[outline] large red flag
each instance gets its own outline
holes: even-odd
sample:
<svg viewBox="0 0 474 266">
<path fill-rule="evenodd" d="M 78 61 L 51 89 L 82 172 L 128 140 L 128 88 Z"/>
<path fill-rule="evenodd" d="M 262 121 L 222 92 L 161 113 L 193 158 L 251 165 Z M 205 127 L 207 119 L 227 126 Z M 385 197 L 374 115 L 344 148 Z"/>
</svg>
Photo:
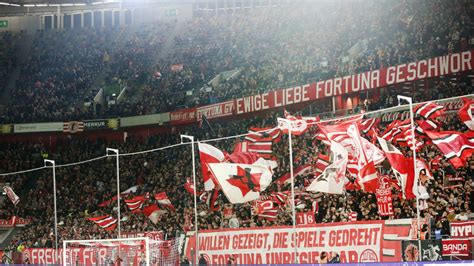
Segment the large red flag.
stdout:
<svg viewBox="0 0 474 266">
<path fill-rule="evenodd" d="M 389 142 L 382 138 L 377 138 L 380 144 L 385 153 L 386 157 L 390 163 L 393 171 L 399 182 L 401 186 L 404 193 L 406 199 L 412 199 L 416 197 L 414 191 L 415 177 L 413 167 L 413 160 L 409 160 L 394 146 Z"/>
<path fill-rule="evenodd" d="M 444 131 L 438 132 L 430 131 L 426 131 L 426 134 L 430 137 L 432 141 L 441 151 L 450 162 L 456 168 L 464 167 L 466 165 L 466 161 L 474 152 L 474 138 L 470 138 L 465 134 L 459 132 L 453 131 Z"/>
<path fill-rule="evenodd" d="M 432 102 L 429 102 L 425 103 L 417 104 L 414 110 L 415 115 L 419 115 L 427 119 L 432 119 L 442 115 L 443 113 L 444 106 L 436 104 L 437 103 Z"/>
</svg>

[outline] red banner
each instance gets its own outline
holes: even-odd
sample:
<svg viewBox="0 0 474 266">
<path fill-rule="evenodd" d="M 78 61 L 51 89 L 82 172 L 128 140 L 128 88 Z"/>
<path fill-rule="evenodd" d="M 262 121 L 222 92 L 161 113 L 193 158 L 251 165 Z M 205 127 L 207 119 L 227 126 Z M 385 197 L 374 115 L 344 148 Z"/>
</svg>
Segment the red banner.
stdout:
<svg viewBox="0 0 474 266">
<path fill-rule="evenodd" d="M 321 253 L 325 252 L 330 256 L 339 255 L 341 262 L 382 262 L 401 261 L 400 240 L 408 239 L 417 232 L 411 232 L 411 219 L 362 222 L 319 224 L 299 225 L 296 229 L 297 250 L 299 263 L 319 263 Z M 209 265 L 225 264 L 230 256 L 234 256 L 236 264 L 288 264 L 294 262 L 295 251 L 292 231 L 292 227 L 263 227 L 259 228 L 246 228 L 199 231 L 199 253 L 203 255 Z M 192 255 L 195 248 L 195 239 L 194 235 L 187 239 L 185 251 L 188 258 L 193 261 Z"/>
<path fill-rule="evenodd" d="M 20 218 L 15 216 L 12 216 L 9 220 L 1 219 L 0 220 L 0 227 L 22 227 L 27 225 L 31 223 L 31 220 L 29 219 Z"/>
<path fill-rule="evenodd" d="M 299 212 L 297 213 L 296 214 L 296 223 L 297 225 L 301 225 L 314 224 L 315 222 L 314 213 L 310 212 Z"/>
<path fill-rule="evenodd" d="M 278 90 L 265 93 L 236 99 L 236 113 L 241 114 L 264 110 L 318 99 L 367 90 L 423 79 L 453 74 L 466 71 L 472 70 L 474 63 L 473 51 L 465 51 L 467 52 L 456 53 L 411 63 L 399 65 L 343 77 L 340 77 L 315 83 Z"/>
<path fill-rule="evenodd" d="M 451 238 L 463 238 L 474 239 L 474 221 L 467 221 L 463 222 L 451 222 L 450 227 L 451 225 Z"/>
<path fill-rule="evenodd" d="M 191 108 L 187 109 L 184 109 L 172 112 L 170 112 L 170 122 L 172 125 L 176 125 L 192 123 L 196 121 L 195 115 L 196 113 L 196 108 Z"/>
<path fill-rule="evenodd" d="M 232 100 L 233 101 L 229 101 L 221 103 L 209 105 L 201 107 L 198 107 L 196 111 L 196 117 L 197 121 L 201 121 L 202 119 L 202 115 L 205 115 L 207 119 L 211 119 L 219 117 L 229 116 L 233 114 L 234 110 L 234 101 Z"/>
<path fill-rule="evenodd" d="M 470 256 L 471 248 L 471 242 L 470 240 L 462 239 L 443 239 L 442 242 L 442 255 L 445 256 Z"/>
<path fill-rule="evenodd" d="M 376 195 L 378 210 L 378 214 L 381 216 L 390 216 L 394 215 L 392 201 L 392 194 L 390 189 L 384 188 L 380 188 L 376 190 Z"/>
</svg>

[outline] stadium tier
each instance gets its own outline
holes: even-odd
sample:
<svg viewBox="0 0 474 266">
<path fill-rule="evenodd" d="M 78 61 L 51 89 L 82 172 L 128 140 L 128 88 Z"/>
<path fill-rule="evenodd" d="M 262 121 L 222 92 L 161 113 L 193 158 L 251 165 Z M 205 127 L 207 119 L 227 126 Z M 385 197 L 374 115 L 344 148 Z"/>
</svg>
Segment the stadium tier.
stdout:
<svg viewBox="0 0 474 266">
<path fill-rule="evenodd" d="M 2 263 L 85 265 L 204 265 L 349 263 L 472 260 L 474 247 L 474 88 L 474 49 L 473 24 L 474 2 L 466 0 L 339 0 L 299 1 L 273 0 L 79 1 L 12 0 L 0 3 L 0 181 L 4 192 L 0 199 L 0 246 Z"/>
</svg>

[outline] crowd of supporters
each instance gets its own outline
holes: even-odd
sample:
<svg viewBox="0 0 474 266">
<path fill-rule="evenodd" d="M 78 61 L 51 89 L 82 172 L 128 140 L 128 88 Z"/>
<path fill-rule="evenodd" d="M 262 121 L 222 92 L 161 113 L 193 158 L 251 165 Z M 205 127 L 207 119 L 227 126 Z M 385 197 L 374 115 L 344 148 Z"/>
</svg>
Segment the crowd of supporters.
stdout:
<svg viewBox="0 0 474 266">
<path fill-rule="evenodd" d="M 56 121 L 148 114 L 174 110 L 180 106 L 202 105 L 272 89 L 350 74 L 468 49 L 469 1 L 371 1 L 343 4 L 322 4 L 316 8 L 295 7 L 291 10 L 255 10 L 245 14 L 227 14 L 216 17 L 196 17 L 176 33 L 176 25 L 162 24 L 141 28 L 128 35 L 128 29 L 77 29 L 70 31 L 36 33 L 30 58 L 22 65 L 16 89 L 11 92 L 11 101 L 0 121 L 10 123 Z M 39 137 L 34 141 L 0 142 L 0 173 L 10 172 L 42 166 L 45 158 L 55 160 L 58 166 L 103 156 L 107 147 L 119 148 L 121 154 L 158 148 L 180 142 L 179 133 L 191 134 L 201 140 L 245 133 L 251 126 L 274 126 L 278 112 L 253 119 L 213 122 L 208 126 L 178 129 L 174 132 L 147 137 L 129 136 L 120 141 L 72 136 L 54 141 Z M 138 190 L 125 197 L 166 192 L 176 210 L 168 210 L 156 224 L 141 213 L 131 213 L 122 201 L 122 231 L 163 231 L 169 238 L 194 228 L 193 196 L 183 186 L 192 175 L 190 145 L 183 145 L 160 151 L 120 157 L 120 180 L 121 192 L 138 184 Z M 115 157 L 109 157 L 56 169 L 59 233 L 58 240 L 116 237 L 116 231 L 105 231 L 86 218 L 104 215 L 116 216 L 116 202 L 100 208 L 100 203 L 110 200 L 116 195 Z M 10 184 L 22 200 L 15 208 L 4 196 L 0 202 L 0 218 L 7 219 L 13 216 L 31 219 L 31 224 L 14 236 L 10 247 L 54 247 L 53 182 L 51 168 L 45 168 L 37 171 L 2 177 L 1 182 Z M 438 238 L 449 235 L 449 221 L 472 219 L 474 188 L 474 158 L 471 158 L 465 168 L 455 170 L 445 159 L 440 161 L 440 171 L 432 171 L 433 179 L 423 181 L 430 196 L 421 215 L 429 220 L 431 237 Z M 354 190 L 338 195 L 305 192 L 305 186 L 314 174 L 296 177 L 298 212 L 314 212 L 317 223 L 345 222 L 354 211 L 358 220 L 416 218 L 415 200 L 405 200 L 394 187 L 394 216 L 379 217 L 375 195 Z M 230 205 L 221 193 L 217 201 L 217 210 L 211 210 L 205 199 L 198 202 L 198 228 L 205 229 L 255 227 L 292 224 L 288 202 L 279 212 L 275 220 L 260 219 L 252 211 L 252 203 Z M 314 139 L 316 127 L 293 141 L 295 165 L 314 164 L 319 153 L 327 153 L 329 147 Z M 411 92 L 416 102 L 472 93 L 471 83 L 453 84 L 444 80 L 427 90 Z M 97 109 L 84 108 L 83 103 L 95 95 L 99 83 L 127 88 L 127 97 L 113 105 Z M 272 148 L 279 164 L 273 178 L 278 178 L 289 171 L 288 142 L 286 136 Z M 396 105 L 395 92 L 390 90 L 377 101 L 361 103 L 363 109 L 370 110 Z M 452 112 L 443 118 L 443 130 L 467 130 Z M 425 145 L 419 153 L 428 162 L 440 153 L 434 145 Z M 235 70 L 236 75 L 217 84 L 206 84 L 218 73 Z M 238 138 L 209 143 L 231 153 Z M 14 65 L 15 58 L 6 52 L 7 70 L 0 69 L 0 85 Z M 274 183 L 263 194 L 288 191 L 290 185 L 278 185 Z M 199 192 L 203 187 L 199 162 L 196 169 Z M 390 173 L 389 168 L 382 168 L 381 172 Z M 407 156 L 411 153 L 406 149 L 401 149 Z M 195 90 L 191 95 L 185 95 L 188 90 Z M 13 38 L 5 33 L 3 39 Z M 152 197 L 146 204 L 155 203 Z"/>
<path fill-rule="evenodd" d="M 8 78 L 9 74 L 13 71 L 14 66 L 16 65 L 17 60 L 17 56 L 18 44 L 19 46 L 18 40 L 23 33 L 18 33 L 14 34 L 9 32 L 0 33 L 0 94 L 2 94 L 7 86 Z"/>
<path fill-rule="evenodd" d="M 10 123 L 75 120 L 116 116 L 139 115 L 171 111 L 179 107 L 201 105 L 254 94 L 267 90 L 342 76 L 469 49 L 470 1 L 461 0 L 415 1 L 367 1 L 343 3 L 335 2 L 306 4 L 272 9 L 257 9 L 242 13 L 225 13 L 219 16 L 196 17 L 179 27 L 175 24 L 159 23 L 136 29 L 79 29 L 57 32 L 37 32 L 30 58 L 23 66 L 17 87 L 11 94 L 12 99 L 1 121 Z M 103 101 L 98 108 L 84 107 L 84 101 L 90 101 L 101 85 L 127 87 L 126 96 L 112 104 Z M 235 75 L 223 78 L 220 82 L 208 84 L 218 73 L 235 70 Z M 171 69 L 172 65 L 183 66 Z M 170 47 L 163 49 L 166 42 Z"/>
<path fill-rule="evenodd" d="M 183 145 L 165 150 L 120 157 L 120 176 L 121 192 L 138 184 L 138 189 L 124 198 L 131 198 L 138 195 L 166 192 L 176 210 L 168 210 L 155 225 L 144 213 L 131 213 L 122 200 L 121 206 L 122 218 L 122 231 L 163 231 L 167 237 L 174 237 L 178 234 L 193 229 L 194 215 L 192 195 L 183 186 L 192 175 L 190 145 Z M 121 154 L 158 148 L 180 142 L 179 133 L 193 134 L 201 140 L 244 133 L 251 126 L 274 126 L 276 117 L 282 115 L 275 113 L 257 119 L 215 123 L 211 121 L 210 126 L 186 128 L 179 132 L 155 135 L 145 138 L 128 137 L 126 141 L 88 140 L 72 136 L 52 144 L 48 140 L 27 142 L 1 143 L 0 155 L 1 173 L 42 166 L 44 158 L 54 159 L 58 165 L 104 156 L 106 147 L 118 148 Z M 59 233 L 59 240 L 68 239 L 103 238 L 116 237 L 116 231 L 106 231 L 86 218 L 104 215 L 116 216 L 116 200 L 107 205 L 100 208 L 100 203 L 110 200 L 116 195 L 115 157 L 107 157 L 81 164 L 56 168 Z M 21 202 L 15 208 L 7 198 L 3 198 L 1 218 L 6 219 L 14 215 L 31 219 L 31 224 L 14 237 L 11 247 L 54 247 L 52 170 L 47 168 L 35 172 L 3 177 L 1 181 L 9 183 L 20 196 Z M 449 235 L 449 222 L 472 218 L 474 190 L 474 158 L 471 158 L 465 168 L 455 170 L 447 160 L 441 160 L 439 171 L 432 171 L 433 179 L 422 181 L 430 196 L 420 215 L 430 221 L 430 236 L 439 238 Z M 375 195 L 357 190 L 349 190 L 343 195 L 305 192 L 305 188 L 316 173 L 296 177 L 296 188 L 297 212 L 314 212 L 316 223 L 325 223 L 349 221 L 349 214 L 355 212 L 358 220 L 369 220 L 411 218 L 417 217 L 414 200 L 405 200 L 397 188 L 392 188 L 394 216 L 382 217 L 378 214 Z M 261 219 L 252 210 L 252 203 L 230 205 L 224 195 L 220 194 L 217 201 L 217 210 L 211 210 L 206 199 L 198 200 L 199 229 L 237 228 L 282 225 L 292 224 L 290 202 L 281 207 L 275 220 Z M 318 153 L 327 153 L 329 147 L 314 138 L 317 127 L 293 139 L 294 165 L 315 164 Z M 272 179 L 276 179 L 289 171 L 289 160 L 287 135 L 281 141 L 273 146 L 273 152 L 279 164 Z M 456 112 L 443 117 L 443 130 L 466 131 L 465 126 L 458 120 Z M 434 145 L 425 145 L 418 154 L 429 163 L 436 156 L 441 154 Z M 231 153 L 234 145 L 240 138 L 232 138 L 208 143 Z M 289 184 L 278 185 L 275 181 L 263 194 L 289 191 Z M 198 191 L 204 191 L 198 156 L 196 154 Z M 390 174 L 389 168 L 383 167 L 378 171 Z M 411 151 L 402 147 L 403 152 L 409 157 Z M 155 203 L 153 196 L 144 205 Z M 378 129 L 383 130 L 384 123 Z M 318 208 L 314 208 L 317 201 Z"/>
</svg>

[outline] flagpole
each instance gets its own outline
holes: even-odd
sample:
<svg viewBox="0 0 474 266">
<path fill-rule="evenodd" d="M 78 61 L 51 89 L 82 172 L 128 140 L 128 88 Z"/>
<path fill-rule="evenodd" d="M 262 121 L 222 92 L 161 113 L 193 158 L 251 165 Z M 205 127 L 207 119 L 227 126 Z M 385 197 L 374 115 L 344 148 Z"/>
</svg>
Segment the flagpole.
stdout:
<svg viewBox="0 0 474 266">
<path fill-rule="evenodd" d="M 57 200 L 56 196 L 57 192 L 56 185 L 56 173 L 55 169 L 56 167 L 55 162 L 56 161 L 52 160 L 45 159 L 44 162 L 46 167 L 49 162 L 51 164 L 53 171 L 53 194 L 54 214 L 54 227 L 55 243 L 55 247 L 56 259 L 58 255 L 58 232 L 57 209 Z"/>
<path fill-rule="evenodd" d="M 195 237 L 196 241 L 195 250 L 195 261 L 194 265 L 197 265 L 199 260 L 199 248 L 198 227 L 198 223 L 197 202 L 197 185 L 196 181 L 195 160 L 195 153 L 194 140 L 194 136 L 185 135 L 181 135 L 181 143 L 183 143 L 183 137 L 184 139 L 188 139 L 191 141 L 192 153 L 192 159 L 193 179 L 194 191 L 193 195 L 194 199 L 194 209 Z"/>
<path fill-rule="evenodd" d="M 291 183 L 292 205 L 292 212 L 293 234 L 293 238 L 294 250 L 295 254 L 294 261 L 295 264 L 298 263 L 298 253 L 297 242 L 296 221 L 295 202 L 294 183 L 294 179 L 293 162 L 292 141 L 291 123 L 292 122 L 287 119 L 280 119 L 287 123 L 289 140 L 289 148 L 290 170 Z"/>
<path fill-rule="evenodd" d="M 401 96 L 403 95 L 397 95 L 399 105 L 401 105 L 401 100 L 406 100 L 409 104 L 410 113 L 411 133 L 412 140 L 413 158 L 414 176 L 416 188 L 415 193 L 416 199 L 417 221 L 417 235 L 418 239 L 419 257 L 419 261 L 423 260 L 422 259 L 421 248 L 421 232 L 420 215 L 419 202 L 418 197 L 419 195 L 418 191 L 419 181 L 416 160 L 416 150 L 415 133 L 414 118 L 413 105 L 413 101 L 411 97 Z"/>
<path fill-rule="evenodd" d="M 120 201 L 120 183 L 119 164 L 119 151 L 118 149 L 106 148 L 106 155 L 109 156 L 113 156 L 108 153 L 111 152 L 115 153 L 116 159 L 116 177 L 117 195 L 117 204 L 118 228 L 118 238 L 121 238 L 121 220 Z"/>
</svg>

